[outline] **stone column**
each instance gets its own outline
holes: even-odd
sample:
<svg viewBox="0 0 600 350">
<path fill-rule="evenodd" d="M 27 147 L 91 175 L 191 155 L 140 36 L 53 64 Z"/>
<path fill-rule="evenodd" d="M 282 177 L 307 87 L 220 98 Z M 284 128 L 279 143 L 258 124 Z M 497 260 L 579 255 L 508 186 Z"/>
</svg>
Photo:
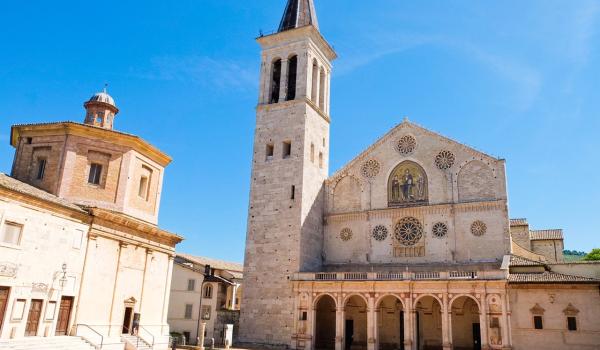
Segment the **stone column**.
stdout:
<svg viewBox="0 0 600 350">
<path fill-rule="evenodd" d="M 336 309 L 336 331 L 335 346 L 335 350 L 344 350 L 344 324 L 345 312 L 343 302 L 341 302 L 342 298 L 338 298 L 338 305 Z"/>
<path fill-rule="evenodd" d="M 202 321 L 204 322 L 201 322 L 200 333 L 198 336 L 198 346 L 199 350 L 203 350 L 205 349 L 204 344 L 205 338 L 206 322 Z"/>
<path fill-rule="evenodd" d="M 320 65 L 317 65 L 316 70 L 317 68 L 316 77 L 316 87 L 315 100 L 312 102 L 318 107 L 320 104 L 320 94 L 321 96 L 320 89 L 322 88 L 320 85 L 320 80 L 321 82 L 320 75 Z M 313 69 L 315 68 L 314 66 Z"/>
<path fill-rule="evenodd" d="M 374 319 L 374 329 L 375 349 L 378 350 L 379 348 L 379 338 L 380 340 L 379 333 L 379 326 L 380 314 L 380 310 L 378 307 L 376 310 L 375 308 Z"/>
<path fill-rule="evenodd" d="M 481 341 L 481 350 L 489 350 L 488 338 L 488 329 L 489 323 L 488 318 L 487 301 L 487 297 L 484 293 L 480 299 L 480 304 L 481 306 L 479 311 L 480 313 L 480 319 Z"/>
<path fill-rule="evenodd" d="M 238 291 L 239 284 L 235 283 L 232 288 L 232 296 L 231 309 L 234 310 L 235 310 L 236 306 L 237 306 L 236 303 L 237 289 Z"/>
<path fill-rule="evenodd" d="M 375 332 L 374 328 L 375 322 L 375 300 L 374 296 L 370 295 L 368 296 L 367 313 L 367 350 L 375 350 Z"/>
<path fill-rule="evenodd" d="M 287 94 L 288 76 L 289 60 L 287 59 L 282 59 L 281 62 L 281 67 L 280 88 L 280 97 L 279 102 L 282 102 L 287 100 Z"/>
<path fill-rule="evenodd" d="M 451 305 L 448 297 L 448 293 L 444 293 L 442 303 L 442 311 L 441 315 L 442 319 L 442 332 L 443 350 L 452 350 L 452 336 L 451 313 Z"/>
<path fill-rule="evenodd" d="M 502 349 L 510 349 L 512 348 L 509 336 L 509 329 L 510 325 L 509 321 L 510 319 L 508 313 L 507 302 L 507 298 L 506 294 L 502 294 L 502 326 L 501 324 L 502 331 Z"/>
<path fill-rule="evenodd" d="M 408 350 L 412 349 L 413 339 L 414 339 L 412 330 L 414 327 L 413 307 L 409 298 L 405 298 L 404 301 L 404 306 L 403 310 L 404 314 L 404 349 Z"/>
</svg>

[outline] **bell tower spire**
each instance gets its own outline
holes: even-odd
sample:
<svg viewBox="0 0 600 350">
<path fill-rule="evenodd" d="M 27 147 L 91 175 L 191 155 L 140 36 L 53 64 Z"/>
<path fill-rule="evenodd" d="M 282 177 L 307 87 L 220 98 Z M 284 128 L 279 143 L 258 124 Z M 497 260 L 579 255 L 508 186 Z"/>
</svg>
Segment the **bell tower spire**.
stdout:
<svg viewBox="0 0 600 350">
<path fill-rule="evenodd" d="M 285 11 L 279 26 L 278 32 L 281 32 L 292 29 L 310 25 L 314 26 L 319 31 L 319 26 L 313 0 L 288 0 Z"/>
</svg>

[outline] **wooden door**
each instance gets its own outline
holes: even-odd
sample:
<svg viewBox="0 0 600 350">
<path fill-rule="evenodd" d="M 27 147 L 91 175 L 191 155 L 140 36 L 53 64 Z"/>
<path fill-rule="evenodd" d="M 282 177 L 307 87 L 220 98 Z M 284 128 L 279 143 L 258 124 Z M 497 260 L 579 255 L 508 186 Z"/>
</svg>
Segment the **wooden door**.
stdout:
<svg viewBox="0 0 600 350">
<path fill-rule="evenodd" d="M 43 304 L 43 300 L 32 299 L 28 315 L 27 323 L 26 325 L 25 336 L 36 336 L 37 334 Z"/>
<path fill-rule="evenodd" d="M 3 322 L 8 301 L 9 292 L 9 288 L 7 287 L 0 287 L 0 331 L 2 330 Z"/>
<path fill-rule="evenodd" d="M 68 329 L 73 302 L 73 297 L 66 297 L 62 296 L 59 311 L 56 328 L 56 335 L 61 336 L 68 335 Z"/>
</svg>

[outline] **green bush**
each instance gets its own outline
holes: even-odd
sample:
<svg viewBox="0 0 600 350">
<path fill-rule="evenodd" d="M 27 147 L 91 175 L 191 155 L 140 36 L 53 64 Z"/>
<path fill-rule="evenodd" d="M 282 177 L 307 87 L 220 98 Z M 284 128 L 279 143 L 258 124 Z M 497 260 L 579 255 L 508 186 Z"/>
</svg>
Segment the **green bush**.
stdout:
<svg viewBox="0 0 600 350">
<path fill-rule="evenodd" d="M 591 250 L 591 252 L 586 255 L 583 259 L 585 261 L 600 261 L 600 248 L 595 248 Z"/>
</svg>

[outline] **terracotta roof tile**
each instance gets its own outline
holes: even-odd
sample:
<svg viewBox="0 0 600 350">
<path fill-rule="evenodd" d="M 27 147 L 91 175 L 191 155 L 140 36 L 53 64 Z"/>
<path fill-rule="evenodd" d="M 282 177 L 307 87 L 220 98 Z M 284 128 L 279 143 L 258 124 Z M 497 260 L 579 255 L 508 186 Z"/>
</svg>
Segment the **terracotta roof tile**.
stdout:
<svg viewBox="0 0 600 350">
<path fill-rule="evenodd" d="M 527 219 L 523 218 L 517 218 L 513 219 L 510 219 L 510 225 L 513 226 L 521 226 L 528 225 Z"/>
<path fill-rule="evenodd" d="M 515 255 L 511 255 L 510 264 L 510 266 L 518 267 L 521 266 L 544 266 L 544 263 L 536 261 L 522 257 Z"/>
<path fill-rule="evenodd" d="M 562 240 L 563 238 L 563 233 L 562 229 L 552 229 L 548 230 L 531 230 L 530 233 L 530 240 Z"/>
<path fill-rule="evenodd" d="M 233 262 L 229 262 L 205 257 L 194 256 L 189 254 L 179 253 L 178 252 L 177 256 L 188 260 L 194 263 L 201 265 L 210 265 L 212 268 L 224 270 L 236 272 L 243 272 L 243 265 L 238 263 Z"/>
<path fill-rule="evenodd" d="M 41 200 L 55 204 L 74 210 L 81 212 L 86 212 L 82 208 L 69 201 L 58 197 L 52 194 L 42 190 L 18 180 L 11 177 L 4 173 L 0 173 L 0 186 L 9 190 L 23 194 L 35 197 Z"/>
<path fill-rule="evenodd" d="M 570 275 L 562 274 L 554 272 L 547 271 L 543 273 L 510 273 L 508 279 L 509 283 L 600 283 L 600 280 L 585 277 Z"/>
</svg>

